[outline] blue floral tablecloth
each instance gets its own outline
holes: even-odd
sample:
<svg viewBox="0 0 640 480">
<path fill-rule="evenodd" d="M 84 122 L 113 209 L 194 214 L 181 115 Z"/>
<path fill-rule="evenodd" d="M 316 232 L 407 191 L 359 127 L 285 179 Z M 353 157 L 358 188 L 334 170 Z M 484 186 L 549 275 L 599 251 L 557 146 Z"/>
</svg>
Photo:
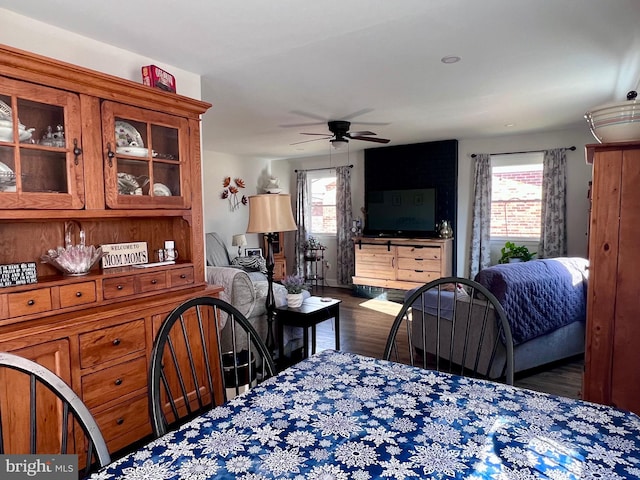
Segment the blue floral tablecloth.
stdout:
<svg viewBox="0 0 640 480">
<path fill-rule="evenodd" d="M 640 417 L 612 408 L 469 378 L 459 377 L 341 352 L 325 351 L 286 370 L 258 387 L 115 462 L 91 477 L 95 479 L 159 480 L 166 479 L 234 479 L 251 480 L 284 479 L 304 480 L 439 479 L 601 479 L 608 480 L 640 478 Z"/>
</svg>

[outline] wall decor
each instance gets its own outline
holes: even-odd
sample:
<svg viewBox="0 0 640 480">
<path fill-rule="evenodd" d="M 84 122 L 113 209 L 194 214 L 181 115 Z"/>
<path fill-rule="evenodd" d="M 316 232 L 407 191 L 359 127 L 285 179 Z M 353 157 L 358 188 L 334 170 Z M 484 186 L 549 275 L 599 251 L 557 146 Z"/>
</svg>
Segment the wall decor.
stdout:
<svg viewBox="0 0 640 480">
<path fill-rule="evenodd" d="M 232 185 L 232 181 L 230 176 L 223 178 L 223 187 L 224 189 L 221 194 L 221 199 L 229 199 L 230 210 L 233 211 L 237 210 L 241 205 L 248 205 L 248 198 L 244 195 L 238 200 L 238 196 L 240 189 L 245 188 L 245 182 L 241 178 L 237 178 L 233 180 L 234 185 Z"/>
<path fill-rule="evenodd" d="M 131 243 L 105 244 L 101 246 L 103 251 L 102 264 L 102 269 L 148 263 L 147 242 L 133 242 Z"/>
<path fill-rule="evenodd" d="M 5 287 L 23 285 L 37 283 L 36 262 L 24 262 L 22 263 L 0 265 L 0 287 Z"/>
</svg>

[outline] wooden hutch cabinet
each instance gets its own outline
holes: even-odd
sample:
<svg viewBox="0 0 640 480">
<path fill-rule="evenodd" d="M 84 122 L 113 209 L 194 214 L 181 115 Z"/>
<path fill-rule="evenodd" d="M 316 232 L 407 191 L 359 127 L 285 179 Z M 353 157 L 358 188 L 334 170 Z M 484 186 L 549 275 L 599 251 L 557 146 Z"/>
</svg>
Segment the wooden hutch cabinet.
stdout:
<svg viewBox="0 0 640 480">
<path fill-rule="evenodd" d="M 212 105 L 37 55 L 0 45 L 0 180 L 0 264 L 37 262 L 37 283 L 0 288 L 0 351 L 11 351 L 42 363 L 66 380 L 93 413 L 112 453 L 151 433 L 147 403 L 147 366 L 155 332 L 164 317 L 179 303 L 199 295 L 217 296 L 221 288 L 208 286 L 205 280 L 200 145 L 200 116 Z M 102 269 L 98 264 L 85 276 L 63 276 L 51 265 L 39 262 L 42 254 L 65 243 L 65 226 L 70 220 L 81 225 L 88 245 L 146 242 L 150 258 L 168 240 L 174 240 L 180 259 L 174 264 L 147 268 L 121 267 Z M 13 415 L 25 415 L 19 398 L 12 398 L 9 388 L 0 401 L 3 408 L 2 423 Z M 25 453 L 17 446 L 10 453 Z"/>
<path fill-rule="evenodd" d="M 284 242 L 285 232 L 279 232 L 274 235 L 272 243 L 273 250 L 274 272 L 274 280 L 279 281 L 283 280 L 287 273 L 287 269 L 285 251 L 285 244 Z M 266 257 L 268 253 L 268 245 L 267 236 L 263 234 L 263 255 Z"/>
<path fill-rule="evenodd" d="M 583 396 L 585 400 L 611 405 L 640 414 L 640 323 L 637 316 L 640 311 L 640 297 L 637 292 L 640 281 L 640 262 L 638 255 L 638 244 L 640 235 L 640 142 L 586 145 L 587 162 L 593 164 L 592 206 L 589 234 L 589 259 L 590 263 L 588 287 L 586 348 Z"/>
</svg>

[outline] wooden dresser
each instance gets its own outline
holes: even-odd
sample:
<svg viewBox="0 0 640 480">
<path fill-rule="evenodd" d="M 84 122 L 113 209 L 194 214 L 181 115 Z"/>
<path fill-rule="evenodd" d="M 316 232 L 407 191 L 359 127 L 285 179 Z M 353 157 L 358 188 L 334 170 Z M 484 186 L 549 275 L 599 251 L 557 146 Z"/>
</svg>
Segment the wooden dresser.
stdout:
<svg viewBox="0 0 640 480">
<path fill-rule="evenodd" d="M 208 287 L 205 280 L 200 144 L 200 117 L 210 104 L 0 45 L 0 101 L 11 110 L 11 121 L 4 116 L 0 133 L 0 192 L 0 264 L 37 262 L 37 283 L 0 288 L 0 351 L 10 351 L 42 363 L 67 381 L 94 414 L 112 453 L 151 433 L 147 404 L 147 367 L 155 331 L 164 317 L 181 302 L 200 295 L 217 296 L 221 288 Z M 65 245 L 65 226 L 70 220 L 79 224 L 86 235 L 86 243 L 96 245 L 146 241 L 150 262 L 154 262 L 153 250 L 162 248 L 166 240 L 173 240 L 180 256 L 176 264 L 141 269 L 128 266 L 102 270 L 98 264 L 85 276 L 62 276 L 54 267 L 38 260 L 49 249 Z M 12 398 L 9 388 L 0 399 L 3 423 L 12 415 L 27 415 L 19 398 Z M 133 148 L 123 148 L 122 138 Z M 6 178 L 14 174 L 13 186 Z"/>
<path fill-rule="evenodd" d="M 592 206 L 589 234 L 589 254 L 590 266 L 588 290 L 586 349 L 583 396 L 585 400 L 610 405 L 640 413 L 640 322 L 638 318 L 640 310 L 640 297 L 638 293 L 640 282 L 640 258 L 638 251 L 640 232 L 640 142 L 586 145 L 587 161 L 593 164 Z"/>
<path fill-rule="evenodd" d="M 352 284 L 357 285 L 409 290 L 441 277 L 450 276 L 452 272 L 453 239 L 420 239 L 398 238 L 376 238 L 358 237 L 354 239 L 355 249 L 355 275 Z"/>
</svg>

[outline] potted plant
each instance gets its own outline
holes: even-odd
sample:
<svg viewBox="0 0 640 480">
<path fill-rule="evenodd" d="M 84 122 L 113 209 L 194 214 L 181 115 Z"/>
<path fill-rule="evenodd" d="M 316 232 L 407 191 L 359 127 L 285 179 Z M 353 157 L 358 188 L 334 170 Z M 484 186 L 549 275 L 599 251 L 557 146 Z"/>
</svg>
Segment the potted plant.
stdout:
<svg viewBox="0 0 640 480">
<path fill-rule="evenodd" d="M 305 259 L 309 260 L 313 260 L 317 258 L 317 254 L 316 251 L 325 249 L 326 247 L 321 243 L 313 236 L 309 236 L 307 240 L 304 242 L 303 246 Z"/>
<path fill-rule="evenodd" d="M 526 246 L 522 245 L 517 245 L 513 242 L 507 241 L 504 246 L 501 250 L 501 257 L 499 260 L 500 264 L 508 263 L 521 262 L 525 262 L 533 259 L 537 252 L 530 252 Z"/>
<path fill-rule="evenodd" d="M 287 306 L 294 308 L 300 307 L 303 301 L 303 291 L 308 289 L 302 276 L 296 275 L 288 275 L 282 281 L 282 285 L 287 289 Z"/>
</svg>

